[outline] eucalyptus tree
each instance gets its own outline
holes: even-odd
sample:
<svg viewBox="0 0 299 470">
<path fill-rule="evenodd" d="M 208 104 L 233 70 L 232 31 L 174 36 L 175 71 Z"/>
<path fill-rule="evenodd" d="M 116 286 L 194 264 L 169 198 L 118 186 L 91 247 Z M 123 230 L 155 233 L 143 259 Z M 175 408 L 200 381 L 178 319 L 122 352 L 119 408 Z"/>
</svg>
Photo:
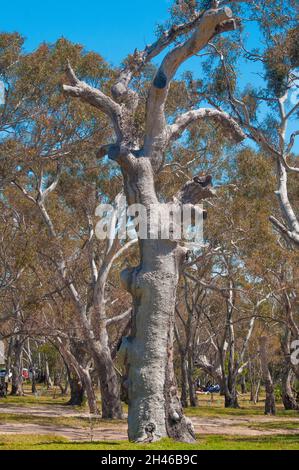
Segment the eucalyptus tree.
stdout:
<svg viewBox="0 0 299 470">
<path fill-rule="evenodd" d="M 102 405 L 102 416 L 108 418 L 122 418 L 118 375 L 115 370 L 111 355 L 108 328 L 130 314 L 130 309 L 113 319 L 107 317 L 105 290 L 111 267 L 119 263 L 121 256 L 134 242 L 122 246 L 117 239 L 96 243 L 94 227 L 95 223 L 95 210 L 103 195 L 102 190 L 109 185 L 111 193 L 118 176 L 109 174 L 97 158 L 95 147 L 109 138 L 110 129 L 106 121 L 99 120 L 97 115 L 81 103 L 67 102 L 61 92 L 66 57 L 72 58 L 85 78 L 94 86 L 106 86 L 113 74 L 98 54 L 82 53 L 82 47 L 61 39 L 53 45 L 42 44 L 35 52 L 25 54 L 19 47 L 15 60 L 5 65 L 3 75 L 7 93 L 2 116 L 11 115 L 9 126 L 4 127 L 0 141 L 1 168 L 5 182 L 2 201 L 4 206 L 16 212 L 24 223 L 23 232 L 28 246 L 23 245 L 27 274 L 35 279 L 37 287 L 31 293 L 37 303 L 48 300 L 50 293 L 57 297 L 61 292 L 66 293 L 80 322 L 84 340 L 90 349 L 101 385 Z M 7 41 L 6 56 L 10 52 L 11 42 Z M 100 180 L 102 188 L 98 190 Z"/>
<path fill-rule="evenodd" d="M 247 19 L 239 36 L 234 41 L 219 39 L 210 44 L 210 55 L 204 66 L 210 70 L 213 78 L 210 83 L 193 80 L 192 85 L 193 92 L 202 100 L 207 100 L 217 109 L 227 111 L 242 127 L 247 136 L 272 163 L 272 170 L 276 175 L 277 181 L 275 193 L 279 204 L 280 215 L 272 214 L 269 218 L 273 227 L 290 246 L 299 247 L 298 195 L 296 182 L 299 171 L 296 161 L 298 152 L 295 145 L 299 132 L 296 126 L 299 108 L 298 89 L 298 72 L 299 60 L 297 43 L 299 38 L 298 19 L 298 2 L 294 0 L 263 0 L 259 2 L 248 2 L 240 8 L 239 15 Z M 241 71 L 245 62 L 247 66 L 246 72 L 258 75 L 257 84 L 250 83 Z M 248 39 L 254 30 L 257 40 L 253 45 Z"/>
<path fill-rule="evenodd" d="M 249 347 L 255 335 L 255 329 L 263 307 L 270 295 L 264 292 L 261 287 L 257 288 L 246 279 L 247 272 L 238 266 L 243 262 L 230 254 L 219 251 L 212 261 L 214 263 L 212 269 L 201 278 L 196 274 L 186 274 L 192 281 L 194 285 L 200 285 L 206 294 L 204 303 L 201 307 L 202 312 L 195 333 L 194 346 L 194 364 L 202 370 L 221 386 L 221 391 L 225 399 L 225 407 L 239 408 L 237 387 L 238 381 L 244 372 L 248 369 L 249 357 Z"/>
<path fill-rule="evenodd" d="M 172 141 L 179 139 L 183 132 L 190 124 L 200 120 L 208 120 L 224 127 L 227 133 L 239 143 L 245 137 L 237 123 L 226 114 L 215 109 L 205 108 L 193 109 L 179 113 L 171 124 L 166 116 L 165 109 L 170 86 L 180 66 L 188 59 L 203 49 L 218 35 L 236 29 L 236 22 L 231 11 L 225 4 L 212 1 L 208 8 L 198 12 L 191 8 L 189 17 L 181 24 L 175 24 L 168 30 L 163 32 L 156 42 L 142 51 L 137 51 L 125 61 L 124 65 L 111 89 L 111 95 L 88 85 L 74 71 L 70 63 L 67 68 L 68 84 L 64 85 L 64 90 L 67 95 L 77 98 L 100 110 L 109 118 L 115 134 L 115 141 L 102 147 L 99 153 L 107 156 L 119 164 L 124 179 L 124 189 L 128 204 L 140 203 L 149 211 L 151 205 L 158 205 L 163 212 L 155 188 L 155 175 L 163 163 L 166 151 Z M 192 427 L 183 414 L 181 405 L 177 395 L 173 366 L 173 328 L 176 290 L 180 272 L 188 251 L 175 240 L 139 239 L 140 263 L 138 267 L 129 269 L 122 273 L 122 283 L 132 295 L 134 307 L 132 333 L 123 344 L 122 348 L 128 366 L 129 426 L 129 439 L 138 442 L 153 441 L 166 436 L 185 441 L 193 441 L 195 437 Z M 133 81 L 147 63 L 171 46 L 170 51 L 166 54 L 153 79 L 149 89 L 144 118 L 141 122 L 134 119 L 138 108 L 138 94 Z M 206 177 L 187 182 L 178 194 L 174 195 L 174 202 L 179 206 L 187 203 L 194 204 L 212 195 L 211 178 Z"/>
<path fill-rule="evenodd" d="M 238 407 L 237 384 L 255 361 L 254 344 L 259 319 L 271 312 L 272 295 L 276 288 L 265 275 L 267 269 L 274 269 L 277 263 L 277 252 L 282 251 L 276 242 L 276 237 L 267 221 L 272 207 L 274 198 L 270 190 L 275 183 L 273 177 L 266 180 L 269 170 L 269 162 L 261 155 L 250 149 L 241 149 L 231 155 L 229 168 L 224 168 L 225 182 L 217 191 L 217 198 L 212 201 L 205 227 L 205 240 L 207 244 L 201 251 L 197 259 L 191 260 L 184 270 L 184 275 L 192 285 L 191 290 L 201 289 L 204 295 L 195 305 L 189 300 L 186 308 L 193 311 L 193 324 L 197 326 L 191 330 L 194 364 L 221 386 L 221 391 L 225 398 L 225 407 Z M 198 309 L 200 314 L 198 325 L 196 321 Z M 251 163 L 250 169 L 248 165 L 249 159 Z"/>
</svg>

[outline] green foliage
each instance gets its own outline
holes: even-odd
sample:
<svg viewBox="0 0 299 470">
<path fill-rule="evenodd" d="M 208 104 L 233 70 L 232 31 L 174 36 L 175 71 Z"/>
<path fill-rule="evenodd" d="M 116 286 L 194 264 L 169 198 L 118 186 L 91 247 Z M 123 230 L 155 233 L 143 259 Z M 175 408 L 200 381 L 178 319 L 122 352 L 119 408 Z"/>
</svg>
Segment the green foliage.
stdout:
<svg viewBox="0 0 299 470">
<path fill-rule="evenodd" d="M 285 93 L 289 86 L 289 81 L 290 73 L 299 66 L 299 54 L 297 45 L 299 41 L 299 27 L 288 30 L 284 36 L 276 36 L 275 45 L 267 50 L 265 58 L 266 76 L 270 90 L 272 90 L 275 96 L 281 96 Z"/>
<path fill-rule="evenodd" d="M 0 36 L 0 76 L 5 79 L 6 76 L 9 72 L 9 68 L 18 60 L 24 41 L 20 34 L 16 33 L 1 33 Z"/>
</svg>

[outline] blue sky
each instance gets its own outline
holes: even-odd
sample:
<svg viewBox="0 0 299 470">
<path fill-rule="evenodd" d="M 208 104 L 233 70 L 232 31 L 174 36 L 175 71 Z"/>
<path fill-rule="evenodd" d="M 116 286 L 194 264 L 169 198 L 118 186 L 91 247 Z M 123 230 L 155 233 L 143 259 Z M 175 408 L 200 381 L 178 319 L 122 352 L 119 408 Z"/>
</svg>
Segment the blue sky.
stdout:
<svg viewBox="0 0 299 470">
<path fill-rule="evenodd" d="M 53 42 L 63 36 L 73 41 L 84 45 L 87 50 L 93 50 L 99 52 L 106 60 L 114 65 L 118 65 L 129 53 L 133 52 L 135 48 L 142 49 L 155 39 L 155 31 L 158 24 L 164 22 L 169 16 L 168 12 L 173 0 L 88 0 L 84 9 L 84 2 L 73 0 L 53 1 L 23 0 L 13 0 L 13 9 L 9 6 L 1 12 L 0 23 L 0 30 L 8 32 L 18 31 L 26 38 L 25 49 L 29 51 L 35 49 L 42 41 Z M 256 70 L 251 70 L 245 64 L 242 68 L 243 76 L 240 81 L 255 81 L 259 80 L 255 74 Z M 249 45 L 254 46 L 258 33 L 256 28 L 251 23 L 251 28 L 248 33 Z M 199 58 L 193 58 L 182 69 L 198 70 Z"/>
<path fill-rule="evenodd" d="M 170 0 L 89 0 L 85 2 L 73 0 L 50 0 L 41 1 L 35 0 L 14 0 L 11 6 L 8 2 L 6 8 L 1 10 L 0 27 L 1 31 L 18 31 L 27 38 L 26 48 L 30 50 L 36 47 L 43 41 L 53 42 L 58 38 L 63 36 L 75 42 L 82 43 L 88 50 L 95 50 L 103 55 L 105 59 L 117 65 L 126 55 L 137 47 L 142 48 L 154 39 L 154 31 L 157 24 L 167 18 Z"/>
<path fill-rule="evenodd" d="M 98 51 L 106 60 L 114 65 L 118 65 L 127 54 L 133 52 L 135 48 L 141 49 L 155 39 L 155 30 L 157 25 L 168 18 L 168 10 L 173 0 L 89 0 L 85 2 L 74 0 L 43 0 L 14 0 L 11 4 L 6 2 L 6 8 L 1 10 L 0 25 L 0 30 L 8 32 L 17 31 L 26 37 L 25 48 L 29 51 L 35 49 L 42 41 L 53 42 L 63 36 L 75 42 L 80 43 L 88 50 Z M 243 85 L 250 83 L 257 85 L 262 82 L 257 74 L 258 70 L 256 65 L 243 63 L 240 80 Z M 250 48 L 258 45 L 259 34 L 256 26 L 252 22 L 246 29 L 247 40 Z M 185 69 L 198 70 L 198 58 L 194 58 L 186 64 Z"/>
<path fill-rule="evenodd" d="M 135 48 L 142 49 L 147 44 L 152 42 L 155 38 L 155 30 L 157 25 L 167 19 L 172 0 L 88 0 L 84 9 L 84 2 L 73 0 L 53 1 L 23 0 L 13 0 L 13 8 L 9 6 L 1 12 L 0 23 L 0 30 L 9 32 L 16 31 L 20 33 L 26 38 L 25 47 L 28 51 L 35 49 L 42 41 L 53 42 L 63 36 L 75 42 L 81 43 L 88 50 L 94 50 L 98 52 L 109 62 L 117 66 L 128 53 L 133 52 Z M 252 46 L 256 42 L 257 31 L 254 26 L 249 33 L 249 39 Z M 193 59 L 189 65 L 193 69 L 198 59 Z"/>
</svg>

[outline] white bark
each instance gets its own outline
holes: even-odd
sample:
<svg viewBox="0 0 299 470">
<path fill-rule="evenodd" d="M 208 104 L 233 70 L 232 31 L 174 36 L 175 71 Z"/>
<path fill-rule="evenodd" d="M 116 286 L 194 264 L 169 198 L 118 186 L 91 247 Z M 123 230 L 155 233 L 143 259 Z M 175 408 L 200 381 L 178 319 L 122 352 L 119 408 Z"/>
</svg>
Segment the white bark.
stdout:
<svg viewBox="0 0 299 470">
<path fill-rule="evenodd" d="M 235 24 L 230 8 L 211 9 L 201 13 L 188 24 L 174 28 L 143 52 L 134 54 L 135 65 L 124 70 L 112 90 L 113 98 L 122 103 L 121 107 L 109 98 L 79 81 L 69 66 L 68 73 L 71 86 L 64 86 L 65 92 L 81 99 L 100 109 L 110 117 L 115 129 L 117 143 L 100 150 L 120 165 L 124 179 L 124 188 L 128 203 L 142 203 L 148 210 L 151 204 L 158 204 L 154 183 L 154 171 L 157 167 L 169 142 L 171 131 L 167 125 L 164 111 L 170 85 L 179 67 L 183 62 L 206 46 L 209 40 L 217 34 L 235 29 Z M 153 441 L 168 436 L 184 441 L 194 441 L 194 433 L 188 420 L 184 417 L 177 393 L 173 367 L 173 337 L 175 298 L 180 271 L 186 255 L 186 250 L 179 246 L 177 242 L 169 240 L 139 240 L 141 260 L 137 268 L 126 270 L 122 275 L 122 283 L 132 295 L 134 307 L 131 336 L 123 341 L 122 351 L 127 367 L 127 383 L 129 399 L 129 439 L 135 441 Z M 133 125 L 133 115 L 136 108 L 136 97 L 129 88 L 130 80 L 146 63 L 173 42 L 175 38 L 187 32 L 192 32 L 191 37 L 180 45 L 172 49 L 165 57 L 152 83 L 147 101 L 144 143 L 143 148 L 137 148 Z M 201 199 L 212 195 L 210 177 L 202 180 L 196 178 L 191 182 L 187 183 L 175 200 L 177 204 L 182 204 L 187 200 L 192 204 L 197 204 Z M 240 142 L 240 133 L 238 128 L 228 116 L 211 111 L 205 111 L 205 116 L 209 116 L 226 127 Z M 181 126 L 181 130 L 194 120 L 194 114 L 184 118 Z M 134 105 L 127 99 L 134 96 Z M 179 134 L 178 128 L 172 138 Z"/>
</svg>

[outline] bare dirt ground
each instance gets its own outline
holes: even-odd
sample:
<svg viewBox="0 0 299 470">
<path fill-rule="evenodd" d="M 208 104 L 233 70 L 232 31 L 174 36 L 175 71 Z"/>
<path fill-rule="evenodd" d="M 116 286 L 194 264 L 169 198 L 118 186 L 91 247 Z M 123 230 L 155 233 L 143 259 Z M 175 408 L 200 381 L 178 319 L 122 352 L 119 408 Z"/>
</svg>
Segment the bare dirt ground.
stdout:
<svg viewBox="0 0 299 470">
<path fill-rule="evenodd" d="M 280 434 L 299 434 L 299 418 L 289 417 L 277 417 L 255 416 L 209 417 L 191 417 L 192 421 L 197 434 L 201 435 L 214 434 L 248 436 L 262 436 Z M 106 421 L 102 425 L 98 421 L 93 430 L 91 427 L 77 427 L 47 424 L 4 422 L 0 422 L 0 434 L 38 434 L 43 435 L 50 434 L 67 438 L 73 441 L 84 441 L 127 440 L 127 426 L 125 422 L 121 423 L 110 423 Z M 35 405 L 24 407 L 0 404 L 0 413 L 23 415 L 35 417 L 56 418 L 76 418 L 89 417 L 88 413 L 80 412 L 73 408 L 59 405 L 53 405 L 49 406 L 45 405 Z M 277 421 L 277 429 L 273 428 L 269 429 L 255 429 L 253 425 L 273 422 Z M 298 422 L 298 428 L 288 429 L 280 429 L 279 423 Z"/>
</svg>

